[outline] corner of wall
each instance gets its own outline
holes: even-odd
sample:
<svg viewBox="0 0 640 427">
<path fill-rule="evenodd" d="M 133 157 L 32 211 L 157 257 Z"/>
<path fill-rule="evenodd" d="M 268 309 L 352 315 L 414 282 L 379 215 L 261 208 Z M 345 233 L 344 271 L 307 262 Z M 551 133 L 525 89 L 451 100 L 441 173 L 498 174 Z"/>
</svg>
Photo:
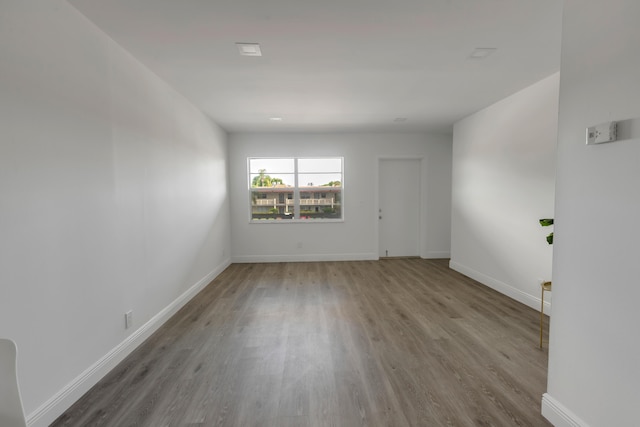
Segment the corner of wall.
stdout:
<svg viewBox="0 0 640 427">
<path fill-rule="evenodd" d="M 580 419 L 559 402 L 547 393 L 544 393 L 542 399 L 542 415 L 556 427 L 589 427 L 588 424 Z"/>
</svg>

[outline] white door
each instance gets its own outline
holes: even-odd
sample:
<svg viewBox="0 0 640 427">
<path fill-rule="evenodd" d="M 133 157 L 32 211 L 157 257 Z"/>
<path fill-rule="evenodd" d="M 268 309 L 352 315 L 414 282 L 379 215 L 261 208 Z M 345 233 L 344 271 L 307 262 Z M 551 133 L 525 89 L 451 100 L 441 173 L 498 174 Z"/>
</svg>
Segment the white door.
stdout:
<svg viewBox="0 0 640 427">
<path fill-rule="evenodd" d="M 420 159 L 380 159 L 379 167 L 379 257 L 402 257 L 419 256 L 419 230 L 420 208 Z"/>
</svg>

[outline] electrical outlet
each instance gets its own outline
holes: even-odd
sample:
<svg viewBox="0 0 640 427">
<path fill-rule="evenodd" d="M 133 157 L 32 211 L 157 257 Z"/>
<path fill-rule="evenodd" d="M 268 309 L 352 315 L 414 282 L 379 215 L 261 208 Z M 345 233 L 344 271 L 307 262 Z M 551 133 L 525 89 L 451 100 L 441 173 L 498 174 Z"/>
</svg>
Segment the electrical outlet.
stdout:
<svg viewBox="0 0 640 427">
<path fill-rule="evenodd" d="M 131 310 L 125 313 L 125 329 L 129 329 L 133 324 L 132 315 L 132 310 Z"/>
<path fill-rule="evenodd" d="M 300 249 L 302 249 L 303 245 L 303 244 L 302 242 L 298 242 L 297 244 L 297 248 Z"/>
</svg>

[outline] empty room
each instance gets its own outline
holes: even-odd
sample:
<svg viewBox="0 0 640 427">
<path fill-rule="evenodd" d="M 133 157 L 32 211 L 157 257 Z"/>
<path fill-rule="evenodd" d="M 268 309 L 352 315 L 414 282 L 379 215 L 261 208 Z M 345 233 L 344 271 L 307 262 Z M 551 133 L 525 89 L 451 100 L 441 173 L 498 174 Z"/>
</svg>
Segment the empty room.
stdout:
<svg viewBox="0 0 640 427">
<path fill-rule="evenodd" d="M 640 218 L 640 54 L 640 3 L 633 0 L 487 0 L 309 1 L 273 0 L 1 0 L 0 5 L 0 427 L 91 426 L 529 426 L 584 427 L 640 425 L 640 343 L 637 338 Z"/>
</svg>

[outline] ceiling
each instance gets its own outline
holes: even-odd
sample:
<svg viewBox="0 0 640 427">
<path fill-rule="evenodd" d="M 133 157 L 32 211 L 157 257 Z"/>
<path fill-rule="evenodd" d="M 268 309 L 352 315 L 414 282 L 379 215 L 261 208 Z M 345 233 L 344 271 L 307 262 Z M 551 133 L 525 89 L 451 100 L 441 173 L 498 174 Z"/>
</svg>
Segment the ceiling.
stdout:
<svg viewBox="0 0 640 427">
<path fill-rule="evenodd" d="M 408 131 L 450 133 L 454 122 L 544 78 L 559 70 L 562 0 L 159 0 L 68 0 L 71 4 L 111 37 L 229 132 Z M 260 44 L 263 57 L 239 56 L 236 42 L 256 42 Z M 469 58 L 475 48 L 495 48 L 492 54 L 483 59 Z M 280 122 L 271 121 L 270 117 L 282 117 Z"/>
</svg>

